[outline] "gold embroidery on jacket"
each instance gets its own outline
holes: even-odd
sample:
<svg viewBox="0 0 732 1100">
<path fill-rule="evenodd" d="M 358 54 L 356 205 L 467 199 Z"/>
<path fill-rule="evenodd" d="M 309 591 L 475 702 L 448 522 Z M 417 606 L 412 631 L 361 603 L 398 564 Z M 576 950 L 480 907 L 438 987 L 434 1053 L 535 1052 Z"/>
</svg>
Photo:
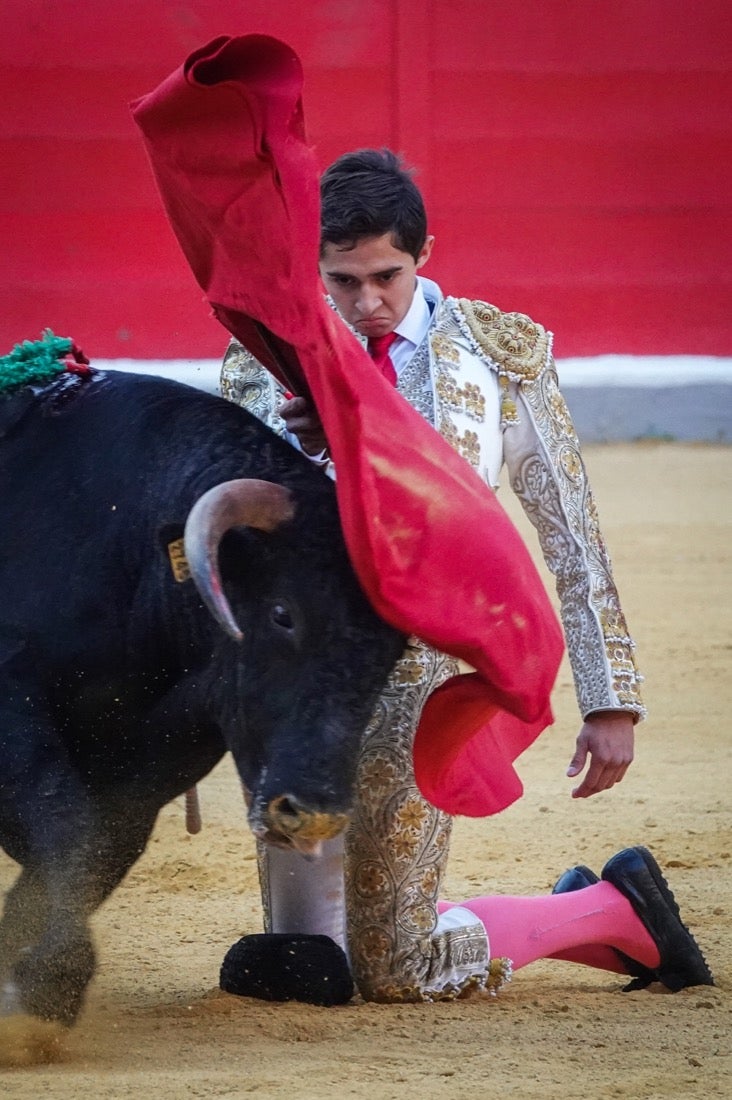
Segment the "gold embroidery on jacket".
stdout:
<svg viewBox="0 0 732 1100">
<path fill-rule="evenodd" d="M 509 383 L 538 379 L 551 361 L 552 334 L 523 314 L 513 312 L 505 313 L 487 302 L 451 298 L 447 301 L 456 325 L 478 356 L 485 361 L 498 375 L 501 394 L 501 425 L 502 429 L 520 422 L 516 403 L 510 393 Z"/>
<path fill-rule="evenodd" d="M 552 339 L 551 334 L 524 314 L 512 312 L 503 312 L 489 303 L 461 298 L 459 304 L 470 332 L 484 353 L 495 363 L 499 370 L 515 381 L 538 379 L 550 360 Z"/>
<path fill-rule="evenodd" d="M 481 457 L 479 435 L 469 428 L 461 431 L 451 414 L 464 415 L 480 423 L 485 422 L 486 410 L 486 399 L 479 386 L 470 382 L 460 385 L 455 374 L 460 369 L 460 353 L 458 347 L 447 332 L 438 330 L 431 333 L 430 342 L 434 358 L 435 392 L 438 404 L 437 429 L 446 441 L 467 461 L 476 469 L 480 468 Z M 454 334 L 459 335 L 459 330 Z"/>
<path fill-rule="evenodd" d="M 506 375 L 499 375 L 501 419 L 501 428 L 505 428 L 511 425 L 520 423 L 517 406 L 515 401 L 512 397 L 510 391 L 510 381 Z"/>
<path fill-rule="evenodd" d="M 431 343 L 434 355 L 438 358 L 458 365 L 460 356 L 458 350 L 449 338 L 445 334 L 438 331 L 431 334 Z"/>
<path fill-rule="evenodd" d="M 485 421 L 485 414 L 486 400 L 479 387 L 473 383 L 467 382 L 463 388 L 463 395 L 465 414 L 479 422 Z"/>
</svg>

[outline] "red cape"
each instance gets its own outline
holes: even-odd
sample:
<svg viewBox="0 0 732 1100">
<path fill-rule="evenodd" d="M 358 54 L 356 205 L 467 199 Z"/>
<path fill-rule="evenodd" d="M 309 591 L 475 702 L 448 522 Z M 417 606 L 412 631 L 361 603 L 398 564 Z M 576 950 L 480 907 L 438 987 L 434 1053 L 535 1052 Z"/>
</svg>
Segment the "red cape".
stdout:
<svg viewBox="0 0 732 1100">
<path fill-rule="evenodd" d="M 415 775 L 425 797 L 448 812 L 479 816 L 495 813 L 514 801 L 523 791 L 512 762 L 552 720 L 549 698 L 564 648 L 560 627 L 528 551 L 494 495 L 475 472 L 374 369 L 366 352 L 325 302 L 319 278 L 319 187 L 316 161 L 305 140 L 301 95 L 303 76 L 298 56 L 278 39 L 253 35 L 235 38 L 221 37 L 199 50 L 154 91 L 132 104 L 170 222 L 192 269 L 219 320 L 294 393 L 310 393 L 322 420 L 338 475 L 336 489 L 346 543 L 357 575 L 376 610 L 396 627 L 468 662 L 477 672 L 450 680 L 430 698 L 423 712 L 414 747 Z"/>
</svg>

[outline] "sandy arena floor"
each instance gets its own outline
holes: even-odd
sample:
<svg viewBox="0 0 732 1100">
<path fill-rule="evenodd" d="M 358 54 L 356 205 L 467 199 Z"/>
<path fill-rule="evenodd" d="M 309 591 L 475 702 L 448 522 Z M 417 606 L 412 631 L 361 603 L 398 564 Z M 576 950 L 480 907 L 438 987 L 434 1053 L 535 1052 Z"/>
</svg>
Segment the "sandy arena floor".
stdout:
<svg viewBox="0 0 732 1100">
<path fill-rule="evenodd" d="M 350 1098 L 472 1100 L 505 1097 L 553 1099 L 732 1097 L 732 943 L 732 738 L 731 529 L 732 448 L 642 444 L 587 449 L 587 458 L 625 609 L 638 644 L 651 717 L 639 730 L 636 762 L 620 788 L 588 802 L 574 803 L 565 773 L 578 726 L 569 671 L 563 667 L 556 695 L 557 723 L 519 764 L 527 788 L 523 800 L 495 820 L 457 822 L 446 895 L 455 900 L 475 893 L 545 893 L 561 870 L 580 860 L 599 870 L 609 854 L 631 843 L 646 843 L 666 869 L 687 923 L 696 932 L 719 985 L 670 995 L 648 991 L 623 995 L 619 977 L 557 962 L 522 969 L 499 998 L 438 1005 L 378 1006 L 356 1002 L 336 1009 L 247 1001 L 218 992 L 218 971 L 225 949 L 244 933 L 262 930 L 252 843 L 245 829 L 237 783 L 228 760 L 200 786 L 205 830 L 195 838 L 186 836 L 180 804 L 165 808 L 148 851 L 93 923 L 101 961 L 85 1011 L 60 1065 L 0 1071 L 0 1095 L 26 1100 L 48 1097 L 107 1100 L 257 1095 L 270 1100 Z M 14 864 L 0 854 L 0 889 L 14 878 Z M 506 489 L 503 502 L 516 517 L 516 503 Z"/>
</svg>

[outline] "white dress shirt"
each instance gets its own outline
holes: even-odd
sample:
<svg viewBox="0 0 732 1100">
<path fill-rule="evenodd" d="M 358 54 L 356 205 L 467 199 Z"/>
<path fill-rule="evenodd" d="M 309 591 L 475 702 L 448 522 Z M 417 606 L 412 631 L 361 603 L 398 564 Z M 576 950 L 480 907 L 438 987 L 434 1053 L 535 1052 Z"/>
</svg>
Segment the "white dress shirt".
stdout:
<svg viewBox="0 0 732 1100">
<path fill-rule="evenodd" d="M 410 360 L 425 337 L 429 328 L 431 317 L 431 312 L 429 304 L 425 296 L 423 283 L 428 282 L 418 277 L 416 283 L 415 292 L 409 310 L 403 319 L 394 330 L 398 338 L 390 347 L 389 354 L 398 378 Z"/>
</svg>

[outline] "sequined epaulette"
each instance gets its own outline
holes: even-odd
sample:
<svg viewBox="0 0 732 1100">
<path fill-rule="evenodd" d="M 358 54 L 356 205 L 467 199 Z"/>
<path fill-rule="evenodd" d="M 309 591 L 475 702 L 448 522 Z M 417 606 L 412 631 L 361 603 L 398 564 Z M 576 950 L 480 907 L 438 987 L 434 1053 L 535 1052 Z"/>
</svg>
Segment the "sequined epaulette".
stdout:
<svg viewBox="0 0 732 1100">
<path fill-rule="evenodd" d="M 493 305 L 482 301 L 461 298 L 456 302 L 466 321 L 470 334 L 483 352 L 499 368 L 499 373 L 516 382 L 532 381 L 538 378 L 551 360 L 552 348 L 552 334 L 523 314 L 512 312 L 503 312 Z"/>
</svg>

